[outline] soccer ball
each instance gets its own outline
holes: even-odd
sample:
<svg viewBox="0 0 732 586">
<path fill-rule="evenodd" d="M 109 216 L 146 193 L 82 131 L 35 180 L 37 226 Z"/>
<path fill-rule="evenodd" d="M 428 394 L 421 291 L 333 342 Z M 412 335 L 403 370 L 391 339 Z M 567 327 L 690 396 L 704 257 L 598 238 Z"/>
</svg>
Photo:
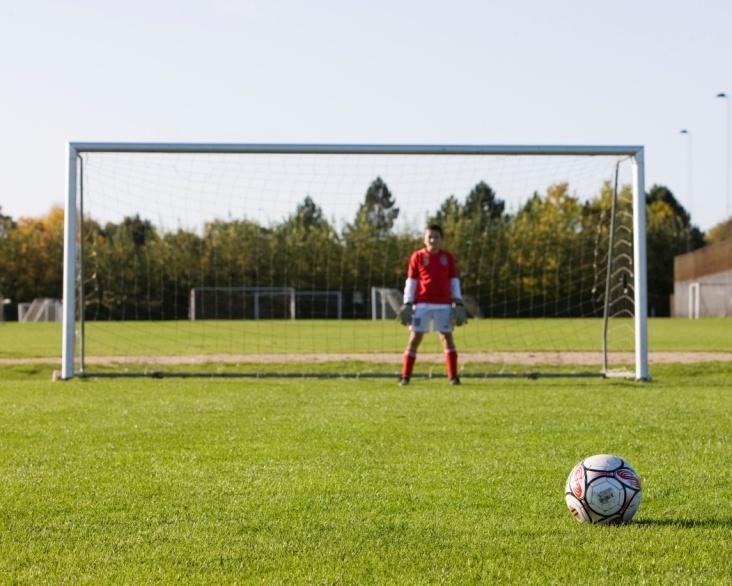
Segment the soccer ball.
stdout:
<svg viewBox="0 0 732 586">
<path fill-rule="evenodd" d="M 579 523 L 594 523 L 617 524 L 629 522 L 637 510 L 641 500 L 641 487 L 640 478 L 632 467 L 621 458 L 613 455 L 602 454 L 589 457 L 578 463 L 570 473 L 565 486 L 565 501 L 570 511 Z"/>
</svg>

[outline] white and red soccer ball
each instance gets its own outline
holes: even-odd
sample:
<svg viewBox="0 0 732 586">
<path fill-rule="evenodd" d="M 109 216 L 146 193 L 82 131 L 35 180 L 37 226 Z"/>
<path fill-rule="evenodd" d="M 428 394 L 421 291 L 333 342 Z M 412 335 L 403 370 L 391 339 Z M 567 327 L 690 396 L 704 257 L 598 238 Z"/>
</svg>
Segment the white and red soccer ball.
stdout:
<svg viewBox="0 0 732 586">
<path fill-rule="evenodd" d="M 595 523 L 616 524 L 629 522 L 637 510 L 641 500 L 641 484 L 639 476 L 631 466 L 621 458 L 613 455 L 603 454 L 586 458 L 577 464 L 570 473 L 565 486 L 565 501 L 570 511 L 579 523 Z"/>
</svg>

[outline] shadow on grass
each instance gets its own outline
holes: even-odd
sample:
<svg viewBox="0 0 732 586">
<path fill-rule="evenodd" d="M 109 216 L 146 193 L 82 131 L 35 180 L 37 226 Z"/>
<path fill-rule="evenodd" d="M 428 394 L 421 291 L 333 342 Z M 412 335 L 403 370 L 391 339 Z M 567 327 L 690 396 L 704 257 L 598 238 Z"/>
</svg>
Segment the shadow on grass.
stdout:
<svg viewBox="0 0 732 586">
<path fill-rule="evenodd" d="M 55 365 L 37 364 L 24 364 L 22 365 L 4 365 L 0 366 L 0 380 L 6 381 L 44 380 L 51 381 L 53 370 L 59 367 Z"/>
<path fill-rule="evenodd" d="M 664 526 L 688 529 L 693 529 L 697 528 L 701 529 L 718 528 L 732 528 L 732 518 L 706 519 L 670 518 L 646 518 L 632 521 L 632 525 L 643 526 L 660 527 Z"/>
</svg>

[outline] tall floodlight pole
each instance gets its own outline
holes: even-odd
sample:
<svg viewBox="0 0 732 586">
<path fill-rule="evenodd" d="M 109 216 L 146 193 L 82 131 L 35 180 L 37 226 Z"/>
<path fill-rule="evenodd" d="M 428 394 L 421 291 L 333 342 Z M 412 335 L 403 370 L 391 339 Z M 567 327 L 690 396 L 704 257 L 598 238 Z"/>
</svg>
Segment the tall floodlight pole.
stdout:
<svg viewBox="0 0 732 586">
<path fill-rule="evenodd" d="M 729 95 L 724 92 L 719 92 L 716 97 L 726 100 L 725 136 L 726 138 L 725 163 L 725 217 L 724 219 L 726 223 L 732 215 L 732 197 L 730 193 L 730 108 L 730 102 Z"/>
<path fill-rule="evenodd" d="M 686 193 L 688 211 L 690 216 L 693 217 L 693 170 L 692 147 L 692 134 L 690 130 L 686 129 L 680 130 L 680 134 L 687 136 L 687 195 Z M 691 231 L 689 229 L 687 241 L 687 252 L 691 251 Z"/>
</svg>

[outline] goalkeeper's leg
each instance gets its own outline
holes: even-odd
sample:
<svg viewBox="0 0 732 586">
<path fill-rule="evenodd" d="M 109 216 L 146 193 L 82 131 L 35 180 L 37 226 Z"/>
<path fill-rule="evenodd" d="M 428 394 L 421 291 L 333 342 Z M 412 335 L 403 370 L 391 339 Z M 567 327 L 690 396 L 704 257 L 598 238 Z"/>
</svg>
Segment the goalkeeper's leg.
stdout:
<svg viewBox="0 0 732 586">
<path fill-rule="evenodd" d="M 440 337 L 443 343 L 444 349 L 445 360 L 448 378 L 451 384 L 461 384 L 458 375 L 458 354 L 454 342 L 452 332 L 440 332 Z"/>
<path fill-rule="evenodd" d="M 423 338 L 424 334 L 423 332 L 416 332 L 412 330 L 403 356 L 402 366 L 400 379 L 400 383 L 404 385 L 408 383 L 412 375 L 414 364 L 416 360 L 417 350 Z"/>
</svg>

